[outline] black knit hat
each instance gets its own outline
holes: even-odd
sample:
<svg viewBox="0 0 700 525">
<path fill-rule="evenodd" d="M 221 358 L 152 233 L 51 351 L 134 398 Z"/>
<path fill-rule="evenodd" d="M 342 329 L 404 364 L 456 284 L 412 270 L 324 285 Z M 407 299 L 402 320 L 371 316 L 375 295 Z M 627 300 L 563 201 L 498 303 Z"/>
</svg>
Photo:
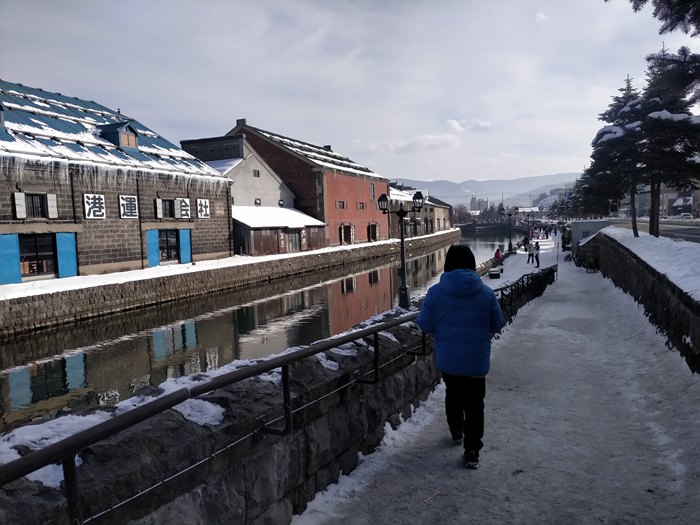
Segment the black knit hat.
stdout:
<svg viewBox="0 0 700 525">
<path fill-rule="evenodd" d="M 474 255 L 470 248 L 466 245 L 461 244 L 457 244 L 450 247 L 447 252 L 445 260 L 444 271 L 447 272 L 457 269 L 463 269 L 476 270 L 476 264 Z"/>
</svg>

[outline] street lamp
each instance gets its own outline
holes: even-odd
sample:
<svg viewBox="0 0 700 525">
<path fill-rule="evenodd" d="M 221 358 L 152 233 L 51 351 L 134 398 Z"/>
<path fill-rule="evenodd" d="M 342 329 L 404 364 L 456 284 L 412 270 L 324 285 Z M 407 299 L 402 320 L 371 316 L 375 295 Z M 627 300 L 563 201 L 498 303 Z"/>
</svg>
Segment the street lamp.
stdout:
<svg viewBox="0 0 700 525">
<path fill-rule="evenodd" d="M 424 201 L 423 194 L 419 191 L 413 195 L 413 205 L 411 210 L 405 210 L 403 206 L 403 202 L 401 202 L 398 211 L 389 211 L 389 200 L 386 194 L 382 194 L 378 199 L 378 206 L 384 215 L 391 213 L 396 215 L 399 220 L 400 244 L 400 251 L 401 263 L 400 272 L 401 282 L 399 290 L 399 306 L 406 309 L 409 307 L 409 299 L 408 288 L 406 282 L 405 242 L 404 221 L 409 212 L 418 212 L 422 208 Z"/>
<path fill-rule="evenodd" d="M 508 236 L 509 234 L 508 252 L 509 254 L 513 253 L 512 236 L 512 220 L 514 216 L 518 214 L 518 207 L 513 210 L 509 210 L 507 214 L 508 220 Z"/>
</svg>

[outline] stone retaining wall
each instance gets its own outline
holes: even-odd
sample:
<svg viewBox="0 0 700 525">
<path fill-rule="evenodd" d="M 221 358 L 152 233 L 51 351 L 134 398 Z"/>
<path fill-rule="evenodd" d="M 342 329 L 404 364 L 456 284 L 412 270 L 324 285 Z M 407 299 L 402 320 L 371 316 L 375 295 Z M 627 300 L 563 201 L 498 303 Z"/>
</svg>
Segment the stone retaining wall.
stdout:
<svg viewBox="0 0 700 525">
<path fill-rule="evenodd" d="M 650 266 L 625 247 L 602 233 L 598 233 L 587 245 L 593 243 L 591 254 L 602 274 L 631 296 L 645 308 L 651 322 L 661 329 L 668 338 L 668 343 L 679 350 L 693 372 L 700 372 L 700 304 L 665 276 Z"/>
<path fill-rule="evenodd" d="M 359 454 L 372 453 L 383 437 L 387 421 L 395 427 L 433 390 L 439 379 L 431 351 L 419 356 L 404 354 L 404 349 L 420 343 L 420 331 L 413 322 L 380 334 L 381 362 L 386 364 L 377 384 L 361 384 L 354 379 L 371 370 L 373 359 L 372 338 L 326 352 L 323 362 L 314 356 L 290 368 L 293 408 L 306 407 L 294 413 L 294 432 L 283 437 L 261 431 L 262 422 L 270 422 L 281 415 L 282 396 L 278 373 L 276 382 L 254 378 L 216 391 L 202 398 L 225 409 L 223 422 L 216 425 L 199 425 L 184 418 L 179 411 L 169 410 L 82 451 L 77 472 L 85 519 L 113 507 L 118 507 L 90 523 L 148 524 L 159 523 L 189 523 L 282 524 L 290 522 L 293 513 L 301 513 L 315 494 L 355 468 Z M 0 523 L 63 524 L 69 523 L 64 492 L 24 478 L 0 487 Z M 152 488 L 141 497 L 134 495 Z"/>
<path fill-rule="evenodd" d="M 0 302 L 0 338 L 6 338 L 23 333 L 166 303 L 185 300 L 219 291 L 240 288 L 260 283 L 284 279 L 293 276 L 351 264 L 370 259 L 393 259 L 399 256 L 400 247 L 398 242 L 355 245 L 350 249 L 323 253 L 303 252 L 291 257 L 272 261 L 256 262 L 254 257 L 249 264 L 108 285 L 5 300 Z M 461 234 L 459 230 L 452 230 L 432 235 L 406 239 L 406 253 L 447 245 L 458 241 Z"/>
</svg>

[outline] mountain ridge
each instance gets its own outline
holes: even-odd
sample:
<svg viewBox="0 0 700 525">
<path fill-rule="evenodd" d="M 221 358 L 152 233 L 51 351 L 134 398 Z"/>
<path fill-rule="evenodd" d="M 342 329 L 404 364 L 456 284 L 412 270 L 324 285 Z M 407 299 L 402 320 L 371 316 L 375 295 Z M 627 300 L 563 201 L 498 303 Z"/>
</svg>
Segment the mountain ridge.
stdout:
<svg viewBox="0 0 700 525">
<path fill-rule="evenodd" d="M 412 187 L 447 203 L 452 205 L 463 204 L 468 205 L 473 195 L 478 199 L 488 199 L 490 203 L 502 202 L 506 205 L 513 206 L 530 206 L 530 200 L 536 198 L 542 193 L 548 194 L 550 190 L 571 185 L 581 174 L 577 173 L 557 173 L 545 175 L 528 177 L 509 180 L 468 180 L 461 182 L 454 182 L 445 180 L 423 181 L 401 178 L 395 180 L 400 184 Z"/>
</svg>

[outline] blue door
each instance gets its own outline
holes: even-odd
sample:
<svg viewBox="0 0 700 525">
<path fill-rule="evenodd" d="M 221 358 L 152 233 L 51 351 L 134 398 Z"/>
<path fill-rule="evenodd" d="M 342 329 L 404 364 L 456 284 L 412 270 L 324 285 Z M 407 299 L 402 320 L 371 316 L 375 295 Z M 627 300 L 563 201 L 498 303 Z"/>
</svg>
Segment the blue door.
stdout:
<svg viewBox="0 0 700 525">
<path fill-rule="evenodd" d="M 179 233 L 180 263 L 184 264 L 192 262 L 191 249 L 191 230 L 187 229 L 183 229 L 178 231 Z"/>
<path fill-rule="evenodd" d="M 56 244 L 58 264 L 58 278 L 78 276 L 77 260 L 76 237 L 72 231 L 67 233 L 56 233 Z"/>
<path fill-rule="evenodd" d="M 158 266 L 160 262 L 159 239 L 159 234 L 158 230 L 146 230 L 146 237 L 147 249 L 148 265 L 149 267 Z"/>
<path fill-rule="evenodd" d="M 21 283 L 19 242 L 17 234 L 2 234 L 0 237 L 0 284 Z"/>
</svg>

